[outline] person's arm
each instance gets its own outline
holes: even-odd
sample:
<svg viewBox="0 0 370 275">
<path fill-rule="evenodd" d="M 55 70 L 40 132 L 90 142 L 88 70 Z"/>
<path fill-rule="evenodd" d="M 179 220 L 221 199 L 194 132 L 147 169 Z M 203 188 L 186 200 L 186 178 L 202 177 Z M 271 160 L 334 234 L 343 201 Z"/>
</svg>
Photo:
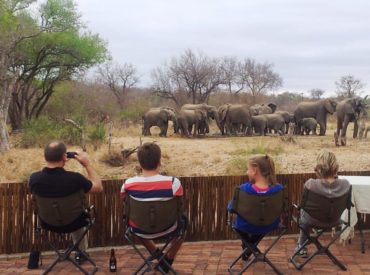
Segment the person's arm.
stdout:
<svg viewBox="0 0 370 275">
<path fill-rule="evenodd" d="M 79 161 L 82 166 L 84 166 L 87 172 L 87 178 L 92 182 L 92 186 L 90 190 L 88 191 L 93 193 L 96 192 L 100 192 L 104 189 L 103 188 L 100 176 L 98 174 L 92 166 L 88 158 L 86 153 L 79 151 L 77 151 L 77 155 L 75 157 L 76 160 Z"/>
</svg>

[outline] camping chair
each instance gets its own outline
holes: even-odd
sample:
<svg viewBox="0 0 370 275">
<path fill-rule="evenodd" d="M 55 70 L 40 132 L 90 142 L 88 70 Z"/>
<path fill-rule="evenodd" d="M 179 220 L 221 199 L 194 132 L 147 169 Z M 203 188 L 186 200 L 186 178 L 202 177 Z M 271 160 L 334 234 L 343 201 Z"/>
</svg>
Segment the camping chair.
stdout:
<svg viewBox="0 0 370 275">
<path fill-rule="evenodd" d="M 36 223 L 36 232 L 40 237 L 41 239 L 45 239 L 50 247 L 54 250 L 57 255 L 56 258 L 44 272 L 43 274 L 47 274 L 59 262 L 68 261 L 75 265 L 83 274 L 93 274 L 97 271 L 97 267 L 85 251 L 81 251 L 78 246 L 94 223 L 95 223 L 94 206 L 87 207 L 84 191 L 82 190 L 67 196 L 53 198 L 47 197 L 43 197 L 33 194 L 33 200 L 34 212 L 37 216 Z M 83 233 L 74 244 L 72 240 L 66 249 L 60 251 L 49 237 L 51 235 L 46 232 L 50 231 L 56 233 L 63 240 L 65 235 L 75 231 L 84 227 Z M 94 267 L 91 273 L 88 272 L 79 265 L 71 256 L 72 251 L 83 254 L 88 262 Z"/>
<path fill-rule="evenodd" d="M 326 254 L 332 261 L 336 265 L 345 271 L 346 267 L 330 252 L 329 248 L 350 225 L 350 209 L 352 205 L 351 200 L 351 186 L 347 193 L 338 198 L 329 198 L 311 191 L 305 188 L 303 194 L 301 204 L 298 206 L 294 204 L 293 205 L 298 211 L 298 216 L 293 216 L 293 220 L 298 224 L 299 228 L 306 235 L 307 239 L 302 245 L 289 259 L 293 264 L 297 270 L 300 270 L 317 255 L 322 254 Z M 302 209 L 315 219 L 324 223 L 330 224 L 330 226 L 322 227 L 312 225 L 312 227 L 315 233 L 311 235 L 309 231 L 305 230 L 299 223 L 300 213 Z M 294 259 L 307 245 L 311 243 L 315 245 L 316 251 L 300 264 Z M 319 242 L 320 237 L 326 230 L 330 230 L 334 227 L 340 227 L 340 230 L 335 233 L 326 246 Z M 348 219 L 344 221 L 340 219 L 342 214 L 345 209 L 348 209 Z"/>
<path fill-rule="evenodd" d="M 125 222 L 127 227 L 125 233 L 125 237 L 134 249 L 143 260 L 143 262 L 137 269 L 134 274 L 143 274 L 148 271 L 157 270 L 164 274 L 166 274 L 159 263 L 163 263 L 173 274 L 177 274 L 176 272 L 166 260 L 166 256 L 173 246 L 184 238 L 186 227 L 186 217 L 183 216 L 183 212 L 182 197 L 175 197 L 166 201 L 140 201 L 128 195 L 125 199 Z M 164 240 L 164 244 L 155 252 L 151 252 L 145 244 L 143 239 L 156 241 L 160 239 Z M 149 254 L 149 256 L 145 256 L 140 250 L 135 243 L 135 240 L 139 240 Z M 166 234 L 160 234 L 173 226 L 177 222 L 177 229 Z M 129 224 L 135 224 L 135 227 L 146 234 L 138 234 Z"/>
<path fill-rule="evenodd" d="M 285 195 L 284 189 L 272 194 L 251 194 L 239 189 L 241 188 L 236 186 L 231 204 L 231 209 L 228 209 L 227 214 L 236 214 L 240 216 L 251 224 L 258 226 L 267 226 L 273 224 L 285 211 Z M 261 236 L 261 237 L 258 241 L 256 246 L 249 243 L 243 237 L 243 233 L 236 229 L 233 222 L 232 223 L 230 215 L 228 215 L 227 220 L 228 224 L 232 226 L 233 231 L 237 233 L 243 244 L 244 251 L 232 262 L 228 269 L 229 273 L 234 274 L 232 269 L 237 262 L 242 259 L 246 252 L 252 252 L 252 258 L 248 260 L 242 268 L 237 274 L 241 274 L 249 268 L 253 264 L 260 261 L 265 262 L 278 274 L 282 274 L 272 262 L 267 257 L 267 255 L 272 248 L 287 230 L 287 227 L 280 223 L 278 229 L 278 234 L 268 248 L 263 252 L 258 248 L 258 244 L 269 232 Z"/>
</svg>

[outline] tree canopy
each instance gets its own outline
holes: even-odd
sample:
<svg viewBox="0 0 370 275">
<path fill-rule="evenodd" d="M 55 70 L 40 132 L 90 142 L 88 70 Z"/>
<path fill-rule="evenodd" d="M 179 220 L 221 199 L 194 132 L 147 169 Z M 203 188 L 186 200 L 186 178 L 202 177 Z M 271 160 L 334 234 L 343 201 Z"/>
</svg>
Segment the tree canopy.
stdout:
<svg viewBox="0 0 370 275">
<path fill-rule="evenodd" d="M 88 31 L 83 24 L 77 11 L 75 2 L 71 0 L 48 0 L 39 7 L 39 13 L 31 12 L 30 5 L 36 1 L 16 0 L 0 0 L 0 30 L 2 34 L 0 38 L 0 81 L 3 80 L 0 90 L 0 128 L 1 144 L 7 143 L 5 139 L 7 134 L 2 133 L 1 121 L 5 124 L 9 107 L 9 117 L 13 130 L 21 127 L 23 120 L 38 116 L 52 95 L 56 84 L 61 81 L 70 79 L 79 74 L 84 72 L 89 68 L 104 61 L 107 56 L 106 44 L 99 36 Z"/>
</svg>

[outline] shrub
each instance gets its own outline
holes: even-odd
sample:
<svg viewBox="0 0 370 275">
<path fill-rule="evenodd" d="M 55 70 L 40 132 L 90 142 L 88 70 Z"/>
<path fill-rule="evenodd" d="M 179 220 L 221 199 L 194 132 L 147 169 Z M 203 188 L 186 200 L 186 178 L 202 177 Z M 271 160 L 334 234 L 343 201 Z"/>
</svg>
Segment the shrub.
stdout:
<svg viewBox="0 0 370 275">
<path fill-rule="evenodd" d="M 274 147 L 266 146 L 262 143 L 258 143 L 258 144 L 249 150 L 248 153 L 254 155 L 259 154 L 263 154 L 263 155 L 267 154 L 274 155 L 278 155 L 284 152 L 284 148 L 280 145 L 272 146 Z"/>
<path fill-rule="evenodd" d="M 94 151 L 95 150 L 105 141 L 106 135 L 105 125 L 103 123 L 99 123 L 91 127 L 90 131 L 89 129 L 88 137 L 90 141 L 91 141 L 94 147 Z"/>
<path fill-rule="evenodd" d="M 33 146 L 37 146 L 42 147 L 50 141 L 56 139 L 64 140 L 63 141 L 68 144 L 80 144 L 81 138 L 81 131 L 72 125 L 66 123 L 61 121 L 52 120 L 45 116 L 25 122 L 23 126 L 24 132 L 21 138 L 20 144 L 22 148 L 23 147 L 28 148 Z"/>
<path fill-rule="evenodd" d="M 33 146 L 39 146 L 41 147 L 51 140 L 60 138 L 59 132 L 60 134 L 60 126 L 56 123 L 46 117 L 40 117 L 35 119 L 25 122 L 23 126 L 24 130 L 21 140 L 20 145 L 26 148 Z"/>
<path fill-rule="evenodd" d="M 226 174 L 231 175 L 238 175 L 245 174 L 247 170 L 248 162 L 247 158 L 234 158 L 229 161 L 226 168 Z"/>
</svg>

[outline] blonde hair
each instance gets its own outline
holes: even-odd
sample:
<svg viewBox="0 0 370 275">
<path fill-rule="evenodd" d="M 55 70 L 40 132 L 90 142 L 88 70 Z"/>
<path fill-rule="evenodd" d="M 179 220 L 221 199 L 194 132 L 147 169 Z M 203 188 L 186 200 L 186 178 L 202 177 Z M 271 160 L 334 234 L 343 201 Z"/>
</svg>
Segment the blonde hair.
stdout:
<svg viewBox="0 0 370 275">
<path fill-rule="evenodd" d="M 318 178 L 325 178 L 333 176 L 336 176 L 338 171 L 339 167 L 336 157 L 334 153 L 326 150 L 322 150 L 318 155 L 316 160 L 316 164 L 315 171 L 317 175 Z"/>
<path fill-rule="evenodd" d="M 250 157 L 248 162 L 251 166 L 258 167 L 260 171 L 262 176 L 263 176 L 273 185 L 277 183 L 275 168 L 275 165 L 273 160 L 270 156 L 266 155 L 257 155 L 252 157 Z"/>
</svg>

